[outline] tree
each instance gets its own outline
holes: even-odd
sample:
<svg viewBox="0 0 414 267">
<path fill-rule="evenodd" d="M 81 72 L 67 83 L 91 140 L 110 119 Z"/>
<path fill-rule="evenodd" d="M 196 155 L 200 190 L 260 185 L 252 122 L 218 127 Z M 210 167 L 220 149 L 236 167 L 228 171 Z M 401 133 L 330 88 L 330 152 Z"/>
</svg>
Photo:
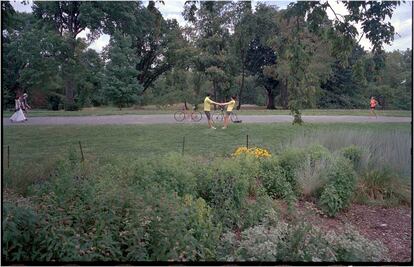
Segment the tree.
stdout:
<svg viewBox="0 0 414 267">
<path fill-rule="evenodd" d="M 390 22 L 386 22 L 387 17 L 391 18 L 394 10 L 402 1 L 340 1 L 346 8 L 349 14 L 344 16 L 337 14 L 328 1 L 324 2 L 306 1 L 300 1 L 295 3 L 290 4 L 291 10 L 290 15 L 295 16 L 300 16 L 307 19 L 308 23 L 310 23 L 314 32 L 318 32 L 318 28 L 323 25 L 328 9 L 332 11 L 335 17 L 334 22 L 334 27 L 336 34 L 336 38 L 332 38 L 334 46 L 334 50 L 338 50 L 342 53 L 350 53 L 353 46 L 353 42 L 357 37 L 360 39 L 365 35 L 373 46 L 372 51 L 377 54 L 382 52 L 383 44 L 390 44 L 394 38 L 394 28 Z M 358 36 L 358 32 L 355 25 L 360 22 L 362 26 L 362 31 L 361 36 Z"/>
<path fill-rule="evenodd" d="M 213 85 L 213 95 L 214 99 L 223 99 L 230 93 L 232 86 L 232 77 L 230 74 L 231 64 L 229 64 L 228 49 L 230 32 L 229 31 L 229 9 L 232 3 L 228 1 L 215 2 L 213 1 L 201 1 L 198 3 L 195 1 L 186 2 L 185 9 L 183 13 L 184 18 L 193 25 L 194 36 L 198 36 L 195 42 L 199 52 L 195 62 L 196 69 L 201 72 L 205 72 L 207 76 Z"/>
<path fill-rule="evenodd" d="M 47 24 L 51 27 L 56 35 L 60 36 L 61 39 L 67 46 L 61 54 L 62 59 L 60 66 L 62 73 L 65 91 L 65 109 L 70 110 L 77 109 L 75 102 L 76 93 L 78 88 L 77 76 L 80 74 L 78 68 L 80 57 L 83 51 L 78 50 L 79 46 L 83 46 L 84 40 L 79 39 L 78 36 L 81 32 L 87 29 L 91 32 L 88 36 L 87 42 L 90 42 L 98 37 L 103 27 L 101 23 L 108 24 L 112 22 L 104 11 L 103 4 L 98 2 L 65 1 L 45 2 L 35 1 L 33 7 L 33 13 L 35 17 Z"/>
<path fill-rule="evenodd" d="M 236 66 L 239 66 L 239 72 L 241 72 L 240 85 L 238 96 L 238 104 L 237 109 L 239 110 L 241 106 L 242 102 L 242 96 L 244 89 L 245 85 L 245 81 L 247 62 L 247 53 L 250 44 L 253 39 L 255 27 L 254 22 L 254 17 L 252 11 L 252 5 L 251 1 L 244 1 L 240 2 L 237 2 L 234 6 L 232 14 L 234 29 L 234 33 L 231 39 L 232 41 L 231 46 L 230 44 L 232 54 L 237 58 L 237 62 Z"/>
<path fill-rule="evenodd" d="M 136 67 L 136 59 L 134 55 L 134 50 L 131 48 L 132 44 L 132 37 L 126 36 L 119 32 L 115 32 L 110 41 L 108 53 L 109 62 L 106 66 L 106 77 L 104 87 L 106 93 L 113 103 L 117 105 L 121 109 L 123 107 L 136 101 L 137 97 L 137 92 L 139 92 L 140 85 L 136 78 L 138 74 Z"/>
</svg>

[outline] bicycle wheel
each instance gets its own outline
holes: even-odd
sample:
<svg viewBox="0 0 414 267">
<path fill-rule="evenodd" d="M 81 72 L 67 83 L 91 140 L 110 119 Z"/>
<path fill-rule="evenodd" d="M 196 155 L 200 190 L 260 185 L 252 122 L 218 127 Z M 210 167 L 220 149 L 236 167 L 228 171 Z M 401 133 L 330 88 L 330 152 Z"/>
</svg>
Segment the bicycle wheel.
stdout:
<svg viewBox="0 0 414 267">
<path fill-rule="evenodd" d="M 214 121 L 223 121 L 224 117 L 223 118 L 223 113 L 220 111 L 216 111 L 212 114 L 211 119 Z"/>
<path fill-rule="evenodd" d="M 232 122 L 239 121 L 237 115 L 234 113 L 232 113 L 231 116 L 231 120 Z"/>
<path fill-rule="evenodd" d="M 191 119 L 194 121 L 200 121 L 202 118 L 202 114 L 203 113 L 199 112 L 196 111 L 191 114 Z"/>
<path fill-rule="evenodd" d="M 181 111 L 178 111 L 174 113 L 174 118 L 175 120 L 180 122 L 184 120 L 185 118 L 185 113 Z"/>
</svg>

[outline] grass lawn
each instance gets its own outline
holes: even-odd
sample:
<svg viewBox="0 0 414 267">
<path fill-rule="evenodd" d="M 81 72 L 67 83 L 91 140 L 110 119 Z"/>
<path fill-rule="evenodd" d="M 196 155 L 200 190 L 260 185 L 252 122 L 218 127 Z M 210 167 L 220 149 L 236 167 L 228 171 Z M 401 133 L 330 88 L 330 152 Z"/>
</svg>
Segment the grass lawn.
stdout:
<svg viewBox="0 0 414 267">
<path fill-rule="evenodd" d="M 298 137 L 313 133 L 323 133 L 329 131 L 346 131 L 350 130 L 380 134 L 391 132 L 398 138 L 399 134 L 409 135 L 411 128 L 409 123 L 353 124 L 306 124 L 302 126 L 294 126 L 289 123 L 280 123 L 278 124 L 233 124 L 226 130 L 219 129 L 215 130 L 209 129 L 204 125 L 132 125 L 74 126 L 16 126 L 4 127 L 3 140 L 3 162 L 6 185 L 11 183 L 17 186 L 15 179 L 23 179 L 28 176 L 32 179 L 39 179 L 48 174 L 53 169 L 57 159 L 72 158 L 80 159 L 81 155 L 79 144 L 80 140 L 85 159 L 89 161 L 99 161 L 98 164 L 102 164 L 126 157 L 149 157 L 161 155 L 170 152 L 182 153 L 183 139 L 185 136 L 184 153 L 188 155 L 201 156 L 205 158 L 210 158 L 230 155 L 237 147 L 246 145 L 246 135 L 249 135 L 249 146 L 257 146 L 269 149 L 271 153 L 278 153 L 283 145 Z M 7 145 L 10 150 L 10 168 L 7 168 Z M 405 145 L 409 147 L 409 142 Z"/>
<path fill-rule="evenodd" d="M 164 114 L 172 114 L 180 109 L 178 108 L 172 107 L 164 109 L 159 109 L 154 106 L 147 106 L 149 107 L 137 108 L 125 108 L 121 110 L 115 107 L 107 107 L 85 108 L 79 111 L 66 111 L 62 110 L 58 111 L 44 110 L 32 110 L 29 112 L 29 116 L 37 117 L 42 116 L 92 116 L 115 115 L 124 115 L 128 114 L 137 115 Z M 368 109 L 365 110 L 357 109 L 348 110 L 344 109 L 307 109 L 302 111 L 302 115 L 342 115 L 365 116 L 369 116 L 370 114 Z M 289 115 L 290 111 L 288 110 L 267 110 L 263 107 L 251 109 L 242 107 L 242 110 L 236 111 L 238 114 L 245 115 Z M 377 110 L 377 114 L 380 116 L 399 116 L 408 117 L 412 116 L 412 112 L 408 110 Z M 3 117 L 10 117 L 13 113 L 9 111 L 3 111 Z"/>
</svg>

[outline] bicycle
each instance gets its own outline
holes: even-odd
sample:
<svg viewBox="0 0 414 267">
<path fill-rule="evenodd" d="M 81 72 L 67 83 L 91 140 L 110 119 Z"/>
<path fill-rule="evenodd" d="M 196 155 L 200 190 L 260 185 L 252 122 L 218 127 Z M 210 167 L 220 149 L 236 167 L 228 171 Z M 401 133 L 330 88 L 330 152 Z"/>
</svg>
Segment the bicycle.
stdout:
<svg viewBox="0 0 414 267">
<path fill-rule="evenodd" d="M 174 118 L 175 120 L 180 122 L 186 120 L 184 119 L 188 116 L 186 110 L 183 109 L 183 110 L 178 111 L 174 113 Z M 192 120 L 197 122 L 201 120 L 202 118 L 202 113 L 193 109 L 191 112 L 190 116 Z"/>
<path fill-rule="evenodd" d="M 212 118 L 213 121 L 223 121 L 224 119 L 224 112 L 225 112 L 223 107 L 220 107 L 219 110 L 217 110 L 213 113 Z M 232 110 L 230 117 L 231 121 L 234 123 L 239 123 L 242 121 L 238 119 L 237 114 L 233 111 Z"/>
</svg>

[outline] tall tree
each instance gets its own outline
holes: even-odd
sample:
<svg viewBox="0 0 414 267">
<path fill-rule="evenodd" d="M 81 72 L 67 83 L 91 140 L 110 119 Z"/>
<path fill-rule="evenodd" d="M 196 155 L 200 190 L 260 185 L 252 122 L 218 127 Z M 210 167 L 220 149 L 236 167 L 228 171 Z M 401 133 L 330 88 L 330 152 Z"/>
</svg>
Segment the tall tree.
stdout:
<svg viewBox="0 0 414 267">
<path fill-rule="evenodd" d="M 66 98 L 65 109 L 69 110 L 76 109 L 75 101 L 75 97 L 77 89 L 77 81 L 76 76 L 78 72 L 79 54 L 75 49 L 82 43 L 77 38 L 79 34 L 87 28 L 93 33 L 89 36 L 90 40 L 96 38 L 100 28 L 100 22 L 103 18 L 102 12 L 96 7 L 97 3 L 91 2 L 69 1 L 43 2 L 35 1 L 33 5 L 33 14 L 39 19 L 51 25 L 56 33 L 67 43 L 67 49 L 64 54 L 65 58 L 61 65 L 64 79 L 65 94 Z"/>
<path fill-rule="evenodd" d="M 238 60 L 237 61 L 239 68 L 238 72 L 241 72 L 240 87 L 238 95 L 238 104 L 237 109 L 240 109 L 242 102 L 242 96 L 244 89 L 245 85 L 245 81 L 247 62 L 247 53 L 250 44 L 253 39 L 254 35 L 255 28 L 254 17 L 252 11 L 252 1 L 242 1 L 238 2 L 234 5 L 234 10 L 232 13 L 233 22 L 234 26 L 234 33 L 231 39 L 232 40 L 231 47 L 231 51 Z"/>
<path fill-rule="evenodd" d="M 126 36 L 119 32 L 115 32 L 111 38 L 108 51 L 109 55 L 108 56 L 109 62 L 106 66 L 106 77 L 104 87 L 106 93 L 113 103 L 117 105 L 120 109 L 126 105 L 134 103 L 137 98 L 137 93 L 141 90 L 137 90 L 140 86 L 136 78 L 138 72 L 136 69 L 136 58 L 134 55 L 134 50 L 131 48 L 132 44 L 132 37 Z"/>
<path fill-rule="evenodd" d="M 229 91 L 231 84 L 229 72 L 229 65 L 226 65 L 228 57 L 227 57 L 230 33 L 229 30 L 230 21 L 229 16 L 229 9 L 232 3 L 228 1 L 222 1 L 218 2 L 210 1 L 201 1 L 197 3 L 196 1 L 187 1 L 183 15 L 186 20 L 193 25 L 193 31 L 195 31 L 197 37 L 196 44 L 199 49 L 199 54 L 196 60 L 196 66 L 198 71 L 205 72 L 207 76 L 211 81 L 213 85 L 213 94 L 214 98 L 219 98 L 223 99 Z"/>
</svg>

